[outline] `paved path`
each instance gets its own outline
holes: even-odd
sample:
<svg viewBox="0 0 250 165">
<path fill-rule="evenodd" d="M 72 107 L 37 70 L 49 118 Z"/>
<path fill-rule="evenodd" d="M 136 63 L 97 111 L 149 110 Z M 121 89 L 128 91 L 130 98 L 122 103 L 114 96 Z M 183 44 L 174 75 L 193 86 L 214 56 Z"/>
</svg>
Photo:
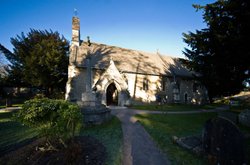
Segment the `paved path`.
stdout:
<svg viewBox="0 0 250 165">
<path fill-rule="evenodd" d="M 167 156 L 162 153 L 161 152 L 156 146 L 156 145 L 153 141 L 150 136 L 144 129 L 133 117 L 136 114 L 141 113 L 145 113 L 142 111 L 136 111 L 128 109 L 112 109 L 112 114 L 116 115 L 121 121 L 122 123 L 122 128 L 124 137 L 123 138 L 123 165 L 166 165 L 171 163 L 167 160 Z"/>
<path fill-rule="evenodd" d="M 221 107 L 211 110 L 200 110 L 188 111 L 182 112 L 184 111 L 173 112 L 153 111 L 141 110 L 137 110 L 127 109 L 123 107 L 108 107 L 113 110 L 111 111 L 113 115 L 115 115 L 119 118 L 122 123 L 123 137 L 124 135 L 123 142 L 123 165 L 146 165 L 144 164 L 151 165 L 163 165 L 170 164 L 169 159 L 168 161 L 167 155 L 163 154 L 156 146 L 156 145 L 152 140 L 150 136 L 140 124 L 136 120 L 133 116 L 136 114 L 148 114 L 146 113 L 155 114 L 190 114 L 199 113 L 216 112 L 226 110 L 229 108 L 225 107 Z"/>
<path fill-rule="evenodd" d="M 16 111 L 22 108 L 20 107 L 9 107 L 5 108 L 0 108 L 0 112 L 9 112 Z"/>
</svg>

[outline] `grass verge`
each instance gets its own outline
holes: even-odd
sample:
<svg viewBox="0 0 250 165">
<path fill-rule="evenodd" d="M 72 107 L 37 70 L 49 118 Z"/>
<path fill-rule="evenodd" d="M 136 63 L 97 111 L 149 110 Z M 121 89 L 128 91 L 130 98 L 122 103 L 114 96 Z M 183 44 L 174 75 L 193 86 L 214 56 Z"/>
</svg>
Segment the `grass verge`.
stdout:
<svg viewBox="0 0 250 165">
<path fill-rule="evenodd" d="M 190 111 L 203 109 L 207 110 L 216 108 L 217 107 L 222 105 L 217 104 L 201 105 L 195 105 L 179 104 L 166 104 L 162 105 L 152 104 L 147 104 L 145 105 L 135 105 L 129 108 L 140 110 L 150 110 L 167 111 Z"/>
<path fill-rule="evenodd" d="M 97 125 L 85 128 L 81 131 L 81 135 L 88 135 L 94 137 L 103 143 L 107 150 L 108 155 L 106 164 L 111 165 L 119 165 L 121 164 L 122 154 L 122 132 L 121 123 L 117 117 L 113 117 L 111 120 L 101 125 Z"/>
</svg>

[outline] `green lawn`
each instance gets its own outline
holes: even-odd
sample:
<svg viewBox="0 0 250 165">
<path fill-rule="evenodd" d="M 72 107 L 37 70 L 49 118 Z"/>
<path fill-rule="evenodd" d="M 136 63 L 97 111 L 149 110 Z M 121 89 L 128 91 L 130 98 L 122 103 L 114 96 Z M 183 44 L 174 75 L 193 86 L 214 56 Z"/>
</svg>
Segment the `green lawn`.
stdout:
<svg viewBox="0 0 250 165">
<path fill-rule="evenodd" d="M 17 122 L 12 121 L 12 119 L 11 118 L 14 112 L 0 112 L 0 152 L 1 152 L 6 149 L 15 144 L 15 145 L 23 142 L 26 140 L 33 138 L 38 135 L 35 129 L 28 128 L 27 126 L 24 126 Z"/>
<path fill-rule="evenodd" d="M 166 104 L 162 105 L 150 104 L 146 104 L 144 105 L 134 105 L 131 107 L 129 108 L 140 110 L 149 110 L 166 111 L 188 111 L 204 109 L 209 110 L 209 109 L 213 109 L 221 105 L 217 104 L 201 105 L 195 105 L 179 104 Z"/>
<path fill-rule="evenodd" d="M 121 164 L 122 154 L 122 132 L 121 123 L 117 117 L 113 117 L 112 120 L 104 124 L 85 128 L 82 130 L 81 135 L 89 135 L 94 137 L 99 140 L 103 143 L 107 150 L 108 155 L 108 159 L 106 164 L 111 165 L 119 165 Z"/>
<path fill-rule="evenodd" d="M 0 105 L 0 109 L 5 108 L 7 107 L 4 105 Z"/>
<path fill-rule="evenodd" d="M 151 115 L 153 114 L 136 115 L 136 117 L 144 127 L 149 133 L 154 140 L 163 151 L 163 152 L 167 153 L 172 164 L 190 164 L 195 165 L 206 164 L 206 161 L 188 151 L 181 148 L 172 142 L 172 136 L 182 137 L 183 136 L 193 135 L 200 134 L 203 125 L 206 120 L 212 117 L 216 116 L 216 113 L 204 113 L 202 114 L 194 114 L 172 115 Z"/>
</svg>

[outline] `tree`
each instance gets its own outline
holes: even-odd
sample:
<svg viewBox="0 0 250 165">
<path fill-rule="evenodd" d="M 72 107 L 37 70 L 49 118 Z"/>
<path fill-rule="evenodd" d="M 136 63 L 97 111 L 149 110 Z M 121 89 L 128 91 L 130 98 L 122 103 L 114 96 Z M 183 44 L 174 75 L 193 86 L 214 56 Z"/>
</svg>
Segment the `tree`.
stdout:
<svg viewBox="0 0 250 165">
<path fill-rule="evenodd" d="M 0 80 L 5 77 L 7 76 L 7 72 L 8 68 L 7 62 L 4 55 L 0 52 Z M 1 43 L 0 46 L 1 48 Z M 1 84 L 1 80 L 0 82 Z"/>
<path fill-rule="evenodd" d="M 219 0 L 216 2 L 204 6 L 196 5 L 192 5 L 198 10 L 202 10 L 204 22 L 207 24 L 207 28 L 199 30 L 195 32 L 183 33 L 184 41 L 189 47 L 184 50 L 183 52 L 188 59 L 186 63 L 190 69 L 200 73 L 199 78 L 207 88 L 210 100 L 216 96 L 226 96 L 238 93 L 240 91 L 244 88 L 243 82 L 249 80 L 250 74 L 250 51 L 249 47 L 250 39 L 250 5 L 248 0 Z"/>
<path fill-rule="evenodd" d="M 21 33 L 21 35 L 14 38 L 11 38 L 11 42 L 14 48 L 13 53 L 8 50 L 4 46 L 0 45 L 0 51 L 5 54 L 10 63 L 11 70 L 10 71 L 9 80 L 14 82 L 14 84 L 26 84 L 37 87 L 41 87 L 47 91 L 47 95 L 52 93 L 53 89 L 64 89 L 67 78 L 68 54 L 69 47 L 69 43 L 62 35 L 62 38 L 58 32 L 37 30 L 31 29 L 27 34 Z"/>
</svg>

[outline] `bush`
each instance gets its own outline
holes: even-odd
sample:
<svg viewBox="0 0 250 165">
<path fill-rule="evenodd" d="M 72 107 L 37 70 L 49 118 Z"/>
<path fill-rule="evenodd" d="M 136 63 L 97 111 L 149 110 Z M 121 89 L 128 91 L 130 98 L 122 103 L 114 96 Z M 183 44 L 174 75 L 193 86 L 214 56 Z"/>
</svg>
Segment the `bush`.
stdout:
<svg viewBox="0 0 250 165">
<path fill-rule="evenodd" d="M 49 143 L 52 142 L 59 142 L 66 147 L 66 142 L 74 137 L 77 131 L 79 131 L 82 124 L 82 115 L 78 106 L 75 104 L 62 100 L 54 100 L 46 98 L 41 99 L 33 99 L 25 102 L 20 111 L 19 110 L 15 116 L 15 119 L 20 122 L 31 127 L 37 128 L 40 133 L 40 135 L 45 137 Z"/>
</svg>

